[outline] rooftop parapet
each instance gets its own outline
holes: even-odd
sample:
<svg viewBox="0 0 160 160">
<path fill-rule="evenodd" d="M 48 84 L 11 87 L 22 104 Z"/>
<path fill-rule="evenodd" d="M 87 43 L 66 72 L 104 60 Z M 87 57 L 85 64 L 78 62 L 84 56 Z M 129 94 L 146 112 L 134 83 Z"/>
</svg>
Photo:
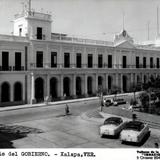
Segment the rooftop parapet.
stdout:
<svg viewBox="0 0 160 160">
<path fill-rule="evenodd" d="M 51 15 L 49 14 L 42 13 L 33 11 L 26 11 L 15 15 L 15 19 L 22 18 L 23 17 L 28 18 L 32 18 L 35 19 L 33 18 L 41 20 L 52 21 Z"/>
<path fill-rule="evenodd" d="M 28 42 L 28 38 L 27 37 L 23 37 L 11 35 L 4 35 L 0 34 L 0 41 L 5 41 L 18 42 Z"/>
<path fill-rule="evenodd" d="M 109 46 L 113 46 L 113 42 L 99 40 L 87 39 L 79 38 L 68 36 L 64 34 L 58 34 L 60 35 L 56 34 L 52 34 L 51 37 L 52 40 L 56 41 L 72 43 L 85 44 L 94 45 Z"/>
</svg>

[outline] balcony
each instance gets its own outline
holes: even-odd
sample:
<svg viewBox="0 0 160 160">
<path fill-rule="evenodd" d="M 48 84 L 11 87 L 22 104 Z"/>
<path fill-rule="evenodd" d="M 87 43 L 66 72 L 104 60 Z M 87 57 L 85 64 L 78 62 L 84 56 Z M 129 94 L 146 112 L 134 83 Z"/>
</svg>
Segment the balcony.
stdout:
<svg viewBox="0 0 160 160">
<path fill-rule="evenodd" d="M 19 67 L 13 66 L 0 66 L 0 71 L 24 71 L 24 66 Z"/>
<path fill-rule="evenodd" d="M 92 67 L 88 67 L 88 64 L 81 64 L 81 67 L 77 67 L 77 65 L 75 64 L 70 64 L 69 67 L 65 67 L 64 64 L 58 64 L 52 67 L 51 68 L 51 63 L 42 63 L 44 64 L 40 67 L 37 67 L 37 64 L 35 63 L 30 63 L 30 69 L 63 69 L 61 68 L 66 69 L 84 69 L 84 68 L 88 69 L 160 69 L 155 66 L 157 65 L 153 65 L 153 66 L 154 67 L 150 68 L 150 65 L 146 65 L 146 67 L 144 68 L 143 65 L 139 65 L 139 68 L 136 67 L 138 66 L 134 65 L 126 65 L 126 67 L 124 68 L 122 64 L 114 64 L 110 66 L 107 66 L 109 65 L 105 63 L 100 67 L 98 67 L 98 64 L 93 64 Z"/>
</svg>

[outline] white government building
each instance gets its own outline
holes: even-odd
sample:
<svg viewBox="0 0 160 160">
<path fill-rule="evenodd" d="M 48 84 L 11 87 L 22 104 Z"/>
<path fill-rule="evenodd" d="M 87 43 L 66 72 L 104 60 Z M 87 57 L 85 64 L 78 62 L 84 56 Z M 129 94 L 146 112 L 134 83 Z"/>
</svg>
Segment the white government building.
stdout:
<svg viewBox="0 0 160 160">
<path fill-rule="evenodd" d="M 148 81 L 151 76 L 156 77 L 160 74 L 160 48 L 153 44 L 151 45 L 141 45 L 135 44 L 133 40 L 125 30 L 115 36 L 114 42 L 103 41 L 87 39 L 83 39 L 70 37 L 65 34 L 52 33 L 51 29 L 52 19 L 51 15 L 37 12 L 31 10 L 31 1 L 29 1 L 28 7 L 20 14 L 15 15 L 13 34 L 11 35 L 0 35 L 0 106 L 4 106 L 22 104 L 43 102 L 47 96 L 50 101 L 67 98 L 86 97 L 96 95 L 98 89 L 101 87 L 105 93 L 110 93 L 115 86 L 121 89 L 121 92 L 128 92 L 132 89 L 133 84 L 144 83 Z"/>
</svg>

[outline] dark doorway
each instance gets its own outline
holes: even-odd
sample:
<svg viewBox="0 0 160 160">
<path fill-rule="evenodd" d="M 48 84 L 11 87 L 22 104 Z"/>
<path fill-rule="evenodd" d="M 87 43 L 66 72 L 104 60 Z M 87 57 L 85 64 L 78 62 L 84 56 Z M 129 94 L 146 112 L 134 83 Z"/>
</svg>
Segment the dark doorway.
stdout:
<svg viewBox="0 0 160 160">
<path fill-rule="evenodd" d="M 112 68 L 112 55 L 108 55 L 108 68 Z"/>
<path fill-rule="evenodd" d="M 70 79 L 67 77 L 65 77 L 63 81 L 64 92 L 64 96 L 70 96 Z"/>
<path fill-rule="evenodd" d="M 77 68 L 81 68 L 81 54 L 79 53 L 77 53 L 76 60 L 76 66 Z"/>
<path fill-rule="evenodd" d="M 98 56 L 98 68 L 102 68 L 103 66 L 103 56 L 104 55 L 100 54 Z"/>
<path fill-rule="evenodd" d="M 15 55 L 15 70 L 18 70 L 16 71 L 21 70 L 21 53 L 20 52 L 16 52 Z"/>
<path fill-rule="evenodd" d="M 51 52 L 51 67 L 57 67 L 57 52 Z"/>
<path fill-rule="evenodd" d="M 4 71 L 8 71 L 9 69 L 9 52 L 2 52 L 2 70 Z"/>
<path fill-rule="evenodd" d="M 44 82 L 42 78 L 37 78 L 35 81 L 35 98 L 37 102 L 41 102 L 44 101 Z"/>
<path fill-rule="evenodd" d="M 64 66 L 65 68 L 69 68 L 70 66 L 70 54 L 68 53 L 64 53 Z"/>
<path fill-rule="evenodd" d="M 88 95 L 91 95 L 93 93 L 92 90 L 92 77 L 88 77 L 87 81 L 87 85 Z"/>
<path fill-rule="evenodd" d="M 50 90 L 51 100 L 55 100 L 53 99 L 58 97 L 57 94 L 57 86 L 58 88 L 57 79 L 55 78 L 51 78 L 50 81 Z"/>
<path fill-rule="evenodd" d="M 1 102 L 9 102 L 10 100 L 10 87 L 8 83 L 6 82 L 4 82 L 1 87 Z"/>
<path fill-rule="evenodd" d="M 125 76 L 122 77 L 123 85 L 123 92 L 127 92 L 127 77 Z"/>
<path fill-rule="evenodd" d="M 112 88 L 112 77 L 110 76 L 108 76 L 108 90 L 111 90 Z"/>
<path fill-rule="evenodd" d="M 140 57 L 136 56 L 136 68 L 139 68 L 139 58 Z"/>
<path fill-rule="evenodd" d="M 81 79 L 82 78 L 78 77 L 76 79 L 76 95 L 79 96 L 82 94 L 81 91 L 82 93 L 81 88 Z"/>
<path fill-rule="evenodd" d="M 123 56 L 122 62 L 123 64 L 123 68 L 126 68 L 127 66 L 127 60 L 126 56 Z"/>
<path fill-rule="evenodd" d="M 36 67 L 43 67 L 43 52 L 39 51 L 37 52 L 36 61 Z"/>
<path fill-rule="evenodd" d="M 37 39 L 42 40 L 42 28 L 41 27 L 37 27 Z"/>
<path fill-rule="evenodd" d="M 100 76 L 98 76 L 98 88 L 102 90 L 103 88 L 103 78 Z"/>
<path fill-rule="evenodd" d="M 92 68 L 93 66 L 93 55 L 92 54 L 88 54 L 88 68 Z"/>
<path fill-rule="evenodd" d="M 22 101 L 22 86 L 20 82 L 16 82 L 14 85 L 14 101 Z"/>
<path fill-rule="evenodd" d="M 144 75 L 144 84 L 148 83 L 147 82 L 147 77 L 148 76 Z"/>
</svg>

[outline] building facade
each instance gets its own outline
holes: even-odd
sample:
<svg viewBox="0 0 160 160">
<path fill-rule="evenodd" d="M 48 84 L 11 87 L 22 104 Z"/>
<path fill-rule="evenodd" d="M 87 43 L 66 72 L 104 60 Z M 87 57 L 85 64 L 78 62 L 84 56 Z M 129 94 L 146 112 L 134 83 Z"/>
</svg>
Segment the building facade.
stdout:
<svg viewBox="0 0 160 160">
<path fill-rule="evenodd" d="M 29 9 L 15 16 L 14 25 L 14 30 L 12 35 L 0 35 L 0 106 L 5 106 L 19 104 L 36 103 L 44 101 L 46 99 L 50 101 L 67 98 L 87 97 L 96 95 L 99 88 L 106 94 L 110 94 L 115 88 L 119 88 L 121 92 L 128 92 L 132 90 L 134 85 L 148 82 L 151 76 L 155 78 L 160 75 L 160 49 L 152 45 L 137 45 L 124 29 L 120 34 L 116 35 L 113 42 L 85 39 L 70 37 L 64 34 L 54 33 L 51 32 L 52 19 L 51 15 L 32 11 Z"/>
</svg>

